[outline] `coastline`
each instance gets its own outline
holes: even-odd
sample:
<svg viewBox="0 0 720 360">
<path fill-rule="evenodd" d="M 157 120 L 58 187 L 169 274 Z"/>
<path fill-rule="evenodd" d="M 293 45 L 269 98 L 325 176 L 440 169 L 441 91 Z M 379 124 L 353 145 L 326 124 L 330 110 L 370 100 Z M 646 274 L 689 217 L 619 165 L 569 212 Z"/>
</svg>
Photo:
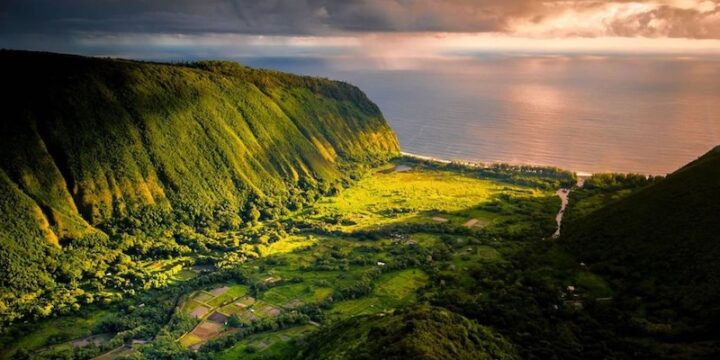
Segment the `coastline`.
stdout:
<svg viewBox="0 0 720 360">
<path fill-rule="evenodd" d="M 486 162 L 462 160 L 451 160 L 401 151 L 400 154 L 403 156 L 426 161 L 430 161 L 445 164 L 458 164 L 466 166 L 482 168 L 486 168 L 493 165 L 501 164 L 505 164 L 513 166 L 549 167 L 552 167 L 568 171 L 574 173 L 578 178 L 578 184 L 581 188 L 585 178 L 591 177 L 594 173 L 583 171 L 579 171 L 553 166 L 534 164 L 527 164 L 500 162 Z"/>
</svg>

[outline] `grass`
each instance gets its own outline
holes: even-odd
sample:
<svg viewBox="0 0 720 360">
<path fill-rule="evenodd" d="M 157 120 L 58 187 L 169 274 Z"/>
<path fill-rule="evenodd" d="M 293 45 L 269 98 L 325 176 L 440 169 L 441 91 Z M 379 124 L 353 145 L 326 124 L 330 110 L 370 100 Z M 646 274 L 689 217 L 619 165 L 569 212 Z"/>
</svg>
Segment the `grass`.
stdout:
<svg viewBox="0 0 720 360">
<path fill-rule="evenodd" d="M 194 345 L 201 343 L 203 339 L 191 333 L 188 333 L 179 339 L 179 343 L 185 348 L 188 348 Z"/>
<path fill-rule="evenodd" d="M 192 297 L 192 300 L 202 303 L 206 303 L 211 300 L 214 299 L 214 295 L 211 294 L 205 291 L 200 291 Z"/>
<path fill-rule="evenodd" d="M 224 293 L 208 301 L 207 303 L 212 306 L 215 307 L 219 306 L 225 303 L 243 296 L 247 293 L 247 287 L 244 285 L 235 284 L 233 285 L 229 285 L 229 289 Z"/>
<path fill-rule="evenodd" d="M 318 243 L 319 238 L 312 236 L 288 236 L 270 244 L 267 250 L 269 255 L 280 254 L 284 254 L 292 252 L 300 248 L 304 248 Z"/>
<path fill-rule="evenodd" d="M 296 307 L 302 304 L 317 303 L 321 302 L 329 297 L 333 294 L 334 289 L 329 287 L 314 287 L 311 283 L 303 282 L 305 283 L 285 285 L 271 288 L 262 295 L 262 300 L 275 305 L 288 308 Z"/>
<path fill-rule="evenodd" d="M 439 235 L 435 234 L 418 233 L 413 235 L 409 238 L 414 241 L 419 245 L 423 247 L 429 248 L 433 246 L 439 242 Z"/>
<path fill-rule="evenodd" d="M 89 312 L 86 316 L 74 316 L 49 319 L 38 323 L 33 326 L 32 331 L 20 337 L 14 337 L 4 336 L 0 338 L 0 346 L 2 350 L 0 353 L 0 359 L 6 359 L 18 349 L 24 349 L 29 351 L 33 351 L 45 346 L 52 345 L 51 342 L 56 344 L 90 336 L 96 325 L 111 313 L 106 310 L 98 310 Z"/>
<path fill-rule="evenodd" d="M 379 279 L 374 290 L 374 295 L 387 298 L 400 303 L 410 302 L 414 300 L 417 290 L 425 285 L 429 278 L 424 272 L 418 269 L 407 269 L 402 271 L 385 274 Z"/>
<path fill-rule="evenodd" d="M 501 254 L 495 247 L 479 245 L 475 246 L 471 245 L 469 246 L 465 246 L 457 250 L 452 257 L 452 263 L 457 267 L 461 267 L 470 266 L 478 263 L 479 262 L 491 262 L 496 261 L 502 258 Z"/>
<path fill-rule="evenodd" d="M 308 294 L 312 294 L 312 289 L 310 285 L 301 283 L 299 284 L 294 284 L 274 287 L 267 291 L 262 296 L 262 300 L 279 306 L 283 306 L 288 303 L 294 300 L 304 299 Z"/>
<path fill-rule="evenodd" d="M 250 336 L 238 342 L 231 348 L 221 353 L 217 358 L 219 360 L 267 358 L 286 358 L 292 355 L 293 347 L 289 346 L 289 340 L 303 336 L 316 330 L 316 326 L 306 325 L 281 330 L 273 332 L 261 333 Z"/>
<path fill-rule="evenodd" d="M 369 296 L 356 299 L 340 301 L 334 304 L 330 312 L 333 318 L 342 318 L 350 316 L 355 316 L 372 314 L 388 310 L 403 304 L 412 303 L 415 299 L 417 290 L 427 284 L 428 278 L 427 274 L 418 269 L 407 269 L 382 275 L 377 281 L 374 290 Z"/>
<path fill-rule="evenodd" d="M 191 270 L 183 269 L 175 275 L 175 279 L 179 281 L 185 281 L 190 280 L 196 277 L 197 273 Z"/>
<path fill-rule="evenodd" d="M 255 315 L 261 318 L 270 317 L 274 317 L 278 315 L 283 311 L 275 306 L 271 304 L 261 301 L 257 301 L 252 307 Z"/>
<path fill-rule="evenodd" d="M 576 281 L 577 286 L 582 289 L 586 291 L 588 296 L 591 298 L 604 298 L 613 296 L 613 292 L 610 287 L 608 283 L 601 277 L 591 272 L 585 271 L 577 274 Z"/>
<path fill-rule="evenodd" d="M 448 219 L 450 224 L 459 226 L 474 218 L 486 223 L 492 221 L 496 215 L 490 212 L 478 209 L 478 205 L 484 204 L 500 193 L 536 193 L 525 188 L 467 176 L 453 172 L 420 169 L 404 172 L 378 173 L 363 179 L 355 186 L 343 192 L 339 196 L 323 200 L 314 207 L 315 219 L 321 220 L 329 216 L 340 216 L 348 225 L 337 225 L 347 231 L 376 227 L 388 224 L 406 222 L 433 222 L 432 217 L 438 216 Z"/>
<path fill-rule="evenodd" d="M 340 319 L 352 316 L 364 315 L 377 313 L 388 309 L 388 306 L 378 297 L 373 296 L 363 297 L 364 298 L 340 301 L 334 304 L 329 313 L 333 319 Z"/>
<path fill-rule="evenodd" d="M 312 302 L 316 303 L 321 302 L 325 300 L 330 297 L 333 293 L 333 289 L 331 288 L 314 288 L 312 294 L 309 298 L 310 298 Z"/>
<path fill-rule="evenodd" d="M 238 306 L 233 303 L 220 307 L 219 311 L 224 314 L 229 315 L 234 315 L 239 316 L 248 308 L 243 308 Z"/>
<path fill-rule="evenodd" d="M 100 355 L 92 360 L 106 360 L 121 359 L 127 357 L 131 357 L 134 352 L 139 345 L 135 345 L 131 346 L 124 345 Z"/>
<path fill-rule="evenodd" d="M 196 307 L 200 306 L 204 306 L 204 304 L 203 304 L 191 299 L 184 302 L 180 311 L 186 314 L 190 314 Z"/>
</svg>

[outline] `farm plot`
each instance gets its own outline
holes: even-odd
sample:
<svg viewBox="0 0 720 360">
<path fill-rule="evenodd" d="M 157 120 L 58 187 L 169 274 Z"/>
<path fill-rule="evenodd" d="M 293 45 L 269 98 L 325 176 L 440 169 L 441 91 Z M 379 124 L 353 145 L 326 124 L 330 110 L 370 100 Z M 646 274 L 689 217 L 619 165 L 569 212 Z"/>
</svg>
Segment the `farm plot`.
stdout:
<svg viewBox="0 0 720 360">
<path fill-rule="evenodd" d="M 225 286 L 221 288 L 215 289 L 210 293 L 217 294 L 216 297 L 209 301 L 208 300 L 208 304 L 214 306 L 219 306 L 234 299 L 244 296 L 247 292 L 247 287 L 243 285 L 233 285 L 229 286 Z"/>
<path fill-rule="evenodd" d="M 186 348 L 192 348 L 197 346 L 222 333 L 225 329 L 225 324 L 210 319 L 206 319 L 199 324 L 189 333 L 180 338 L 179 343 Z"/>
<path fill-rule="evenodd" d="M 403 304 L 409 303 L 415 300 L 417 290 L 427 284 L 429 276 L 419 269 L 407 269 L 382 275 L 377 281 L 374 290 L 370 295 L 358 299 L 346 300 L 335 303 L 329 313 L 335 318 L 371 314 L 389 310 Z"/>
<path fill-rule="evenodd" d="M 287 358 L 293 355 L 293 349 L 289 344 L 290 340 L 304 336 L 318 329 L 311 325 L 305 325 L 272 332 L 255 334 L 248 337 L 235 344 L 232 348 L 224 351 L 218 358 L 219 360 L 244 359 L 275 358 Z"/>
<path fill-rule="evenodd" d="M 414 301 L 417 290 L 426 285 L 429 278 L 427 274 L 418 269 L 407 269 L 401 271 L 385 274 L 380 278 L 373 292 L 375 296 L 381 297 L 386 299 L 386 303 L 390 303 L 395 302 L 402 303 Z"/>
<path fill-rule="evenodd" d="M 288 309 L 296 308 L 304 304 L 319 303 L 331 296 L 334 290 L 329 287 L 316 287 L 308 283 L 301 283 L 274 287 L 265 292 L 262 296 L 263 301 Z"/>
</svg>

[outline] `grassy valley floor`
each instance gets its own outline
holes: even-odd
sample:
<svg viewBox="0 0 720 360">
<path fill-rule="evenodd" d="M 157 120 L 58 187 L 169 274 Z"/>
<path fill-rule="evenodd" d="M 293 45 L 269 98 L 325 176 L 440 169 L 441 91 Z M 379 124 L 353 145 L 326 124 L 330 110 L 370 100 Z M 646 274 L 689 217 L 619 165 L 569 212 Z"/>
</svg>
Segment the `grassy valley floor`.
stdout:
<svg viewBox="0 0 720 360">
<path fill-rule="evenodd" d="M 342 347 L 342 336 L 315 354 L 310 348 L 334 329 L 356 328 L 358 339 L 384 338 L 371 330 L 384 327 L 399 335 L 397 316 L 420 325 L 434 323 L 430 329 L 409 331 L 407 336 L 426 336 L 441 339 L 459 331 L 472 336 L 477 347 L 494 358 L 543 358 L 552 354 L 560 358 L 599 358 L 626 351 L 628 346 L 655 341 L 645 333 L 635 333 L 633 341 L 623 340 L 626 334 L 618 330 L 624 315 L 612 300 L 616 295 L 606 281 L 561 248 L 551 238 L 560 201 L 555 193 L 560 186 L 574 183 L 574 178 L 551 172 L 530 175 L 521 169 L 498 171 L 437 164 L 405 158 L 373 170 L 348 189 L 295 212 L 274 224 L 258 224 L 247 238 L 241 233 L 214 234 L 225 239 L 237 239 L 237 251 L 217 251 L 204 255 L 149 260 L 142 266 L 171 280 L 167 285 L 80 308 L 79 315 L 64 316 L 18 325 L 0 338 L 1 358 L 72 358 L 265 359 L 339 355 L 335 347 Z M 472 356 L 438 344 L 437 354 L 425 353 L 418 357 Z M 640 346 L 634 354 L 653 354 L 653 344 Z M 263 229 L 281 227 L 283 231 L 264 235 Z M 428 314 L 439 312 L 447 316 L 439 320 Z M 633 191 L 623 188 L 614 192 L 621 195 Z M 463 329 L 453 329 L 451 324 L 465 324 Z M 587 195 L 587 199 L 598 202 L 600 197 Z M 405 344 L 402 338 L 392 343 Z"/>
</svg>

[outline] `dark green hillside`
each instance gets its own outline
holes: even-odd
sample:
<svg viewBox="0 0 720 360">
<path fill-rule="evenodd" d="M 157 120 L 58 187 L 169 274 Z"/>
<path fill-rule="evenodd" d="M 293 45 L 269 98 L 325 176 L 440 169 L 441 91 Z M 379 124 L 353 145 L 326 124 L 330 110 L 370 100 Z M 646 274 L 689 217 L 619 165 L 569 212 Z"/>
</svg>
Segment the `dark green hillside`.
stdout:
<svg viewBox="0 0 720 360">
<path fill-rule="evenodd" d="M 59 246 L 67 243 L 101 245 L 107 240 L 108 229 L 121 229 L 173 222 L 204 228 L 233 230 L 252 221 L 276 218 L 287 210 L 331 191 L 347 179 L 357 166 L 388 158 L 398 152 L 398 142 L 379 110 L 358 88 L 345 83 L 248 68 L 235 63 L 213 62 L 175 65 L 4 50 L 0 52 L 0 69 L 4 90 L 0 128 L 0 201 L 1 281 L 2 290 L 31 290 L 51 285 Z"/>
<path fill-rule="evenodd" d="M 670 175 L 638 192 L 567 224 L 563 238 L 567 246 L 593 269 L 609 275 L 619 289 L 624 293 L 637 295 L 650 304 L 645 310 L 650 320 L 660 323 L 673 323 L 687 316 L 700 319 L 705 323 L 716 326 L 720 315 L 720 220 L 720 147 L 707 154 Z"/>
<path fill-rule="evenodd" d="M 301 358 L 324 359 L 501 359 L 518 359 L 517 351 L 507 340 L 490 329 L 443 308 L 438 308 L 427 306 L 418 306 L 413 308 L 401 310 L 393 314 L 384 314 L 352 318 L 334 325 L 312 336 L 297 357 Z"/>
</svg>

